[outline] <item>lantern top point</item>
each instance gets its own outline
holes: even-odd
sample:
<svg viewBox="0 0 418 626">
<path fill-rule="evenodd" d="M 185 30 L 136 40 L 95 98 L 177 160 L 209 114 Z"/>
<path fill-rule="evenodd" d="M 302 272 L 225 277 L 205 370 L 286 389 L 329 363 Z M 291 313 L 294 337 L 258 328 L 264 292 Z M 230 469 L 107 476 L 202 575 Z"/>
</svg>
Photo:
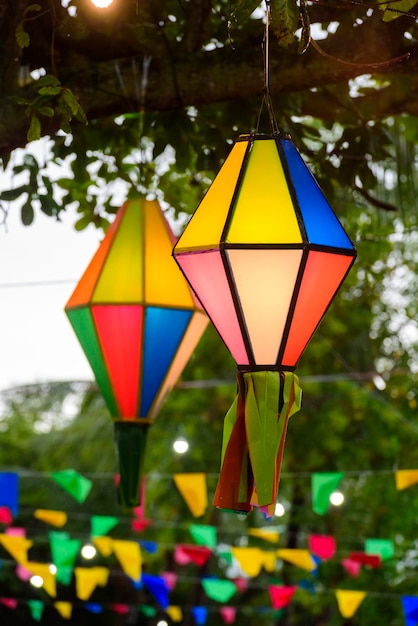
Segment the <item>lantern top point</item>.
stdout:
<svg viewBox="0 0 418 626">
<path fill-rule="evenodd" d="M 279 130 L 269 133 L 261 133 L 257 131 L 249 133 L 240 134 L 235 141 L 238 142 L 243 141 L 266 140 L 276 139 L 283 140 L 292 140 L 290 135 Z"/>
</svg>

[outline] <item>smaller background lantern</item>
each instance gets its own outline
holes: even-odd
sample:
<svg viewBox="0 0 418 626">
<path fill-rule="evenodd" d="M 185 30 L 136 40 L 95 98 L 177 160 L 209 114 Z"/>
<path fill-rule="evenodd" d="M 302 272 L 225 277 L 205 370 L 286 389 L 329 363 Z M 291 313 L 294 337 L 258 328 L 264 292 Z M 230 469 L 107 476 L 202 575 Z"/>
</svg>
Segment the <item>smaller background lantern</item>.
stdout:
<svg viewBox="0 0 418 626">
<path fill-rule="evenodd" d="M 67 315 L 85 353 L 113 419 L 119 464 L 120 480 L 119 491 L 121 503 L 127 506 L 138 505 L 139 484 L 148 428 L 155 418 L 167 393 L 172 389 L 207 326 L 208 320 L 171 256 L 171 252 L 175 239 L 157 201 L 137 199 L 126 202 L 119 210 L 105 237 L 65 307 Z"/>
</svg>

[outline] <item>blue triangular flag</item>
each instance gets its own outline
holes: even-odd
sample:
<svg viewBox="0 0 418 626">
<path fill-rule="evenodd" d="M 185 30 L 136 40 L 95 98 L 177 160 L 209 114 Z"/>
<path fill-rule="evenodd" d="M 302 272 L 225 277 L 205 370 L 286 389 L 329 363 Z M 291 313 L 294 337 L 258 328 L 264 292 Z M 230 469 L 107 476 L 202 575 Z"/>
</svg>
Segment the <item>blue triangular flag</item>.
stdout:
<svg viewBox="0 0 418 626">
<path fill-rule="evenodd" d="M 168 588 L 166 582 L 163 578 L 159 576 L 146 574 L 142 574 L 142 581 L 144 585 L 153 596 L 163 610 L 167 609 L 170 603 L 168 596 Z"/>
<path fill-rule="evenodd" d="M 5 506 L 9 508 L 14 517 L 18 515 L 19 484 L 18 474 L 12 472 L 0 472 L 0 506 Z"/>
</svg>

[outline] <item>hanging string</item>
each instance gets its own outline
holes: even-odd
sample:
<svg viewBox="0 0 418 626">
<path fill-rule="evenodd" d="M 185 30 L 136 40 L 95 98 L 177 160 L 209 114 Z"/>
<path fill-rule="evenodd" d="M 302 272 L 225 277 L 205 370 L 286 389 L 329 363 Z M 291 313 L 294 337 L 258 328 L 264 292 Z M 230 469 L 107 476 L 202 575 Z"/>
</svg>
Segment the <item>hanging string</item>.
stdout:
<svg viewBox="0 0 418 626">
<path fill-rule="evenodd" d="M 259 128 L 262 111 L 265 105 L 268 115 L 272 133 L 275 134 L 279 134 L 280 130 L 275 116 L 269 90 L 269 30 L 270 24 L 271 0 L 265 0 L 266 10 L 265 30 L 263 43 L 264 53 L 264 75 L 263 98 L 261 106 L 259 111 L 256 128 L 256 132 L 259 132 Z"/>
</svg>

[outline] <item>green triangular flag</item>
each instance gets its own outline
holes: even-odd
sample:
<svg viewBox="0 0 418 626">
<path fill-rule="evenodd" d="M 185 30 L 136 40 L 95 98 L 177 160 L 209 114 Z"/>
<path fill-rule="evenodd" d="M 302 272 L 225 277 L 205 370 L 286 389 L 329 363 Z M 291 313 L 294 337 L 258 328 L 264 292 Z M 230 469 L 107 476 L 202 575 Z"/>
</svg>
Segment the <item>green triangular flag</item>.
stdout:
<svg viewBox="0 0 418 626">
<path fill-rule="evenodd" d="M 84 477 L 73 469 L 63 470 L 64 471 L 51 472 L 51 478 L 70 494 L 78 503 L 83 503 L 87 497 L 92 487 L 92 482 L 88 479 Z"/>
<path fill-rule="evenodd" d="M 50 531 L 49 536 L 52 560 L 57 569 L 56 578 L 57 582 L 66 585 L 70 584 L 72 576 L 74 565 L 81 546 L 81 540 L 71 538 L 67 532 Z"/>
<path fill-rule="evenodd" d="M 202 585 L 204 590 L 206 594 L 209 598 L 219 602 L 224 603 L 228 602 L 232 596 L 236 593 L 237 589 L 236 585 L 232 581 L 207 578 L 202 580 Z"/>
<path fill-rule="evenodd" d="M 141 604 L 138 608 L 141 613 L 147 617 L 151 617 L 151 618 L 155 616 L 157 612 L 156 608 L 149 605 Z"/>
<path fill-rule="evenodd" d="M 37 621 L 41 621 L 44 607 L 44 603 L 42 601 L 36 600 L 28 600 L 28 606 L 33 620 Z"/>
<path fill-rule="evenodd" d="M 311 478 L 312 500 L 312 507 L 314 512 L 320 515 L 324 515 L 327 511 L 330 503 L 330 496 L 338 487 L 344 475 L 343 473 L 339 472 L 333 473 L 314 473 Z"/>
<path fill-rule="evenodd" d="M 228 550 L 222 549 L 218 551 L 217 552 L 217 556 L 225 561 L 227 566 L 232 566 L 234 561 L 231 549 Z"/>
<path fill-rule="evenodd" d="M 394 557 L 394 544 L 392 540 L 388 539 L 367 539 L 365 542 L 365 552 L 370 555 L 379 555 L 382 561 L 390 559 Z"/>
<path fill-rule="evenodd" d="M 91 516 L 91 536 L 93 537 L 104 536 L 119 522 L 119 518 L 112 516 Z"/>
<path fill-rule="evenodd" d="M 196 544 L 208 547 L 212 549 L 216 547 L 217 537 L 217 532 L 216 527 L 209 525 L 190 524 L 189 528 L 190 532 Z"/>
</svg>

